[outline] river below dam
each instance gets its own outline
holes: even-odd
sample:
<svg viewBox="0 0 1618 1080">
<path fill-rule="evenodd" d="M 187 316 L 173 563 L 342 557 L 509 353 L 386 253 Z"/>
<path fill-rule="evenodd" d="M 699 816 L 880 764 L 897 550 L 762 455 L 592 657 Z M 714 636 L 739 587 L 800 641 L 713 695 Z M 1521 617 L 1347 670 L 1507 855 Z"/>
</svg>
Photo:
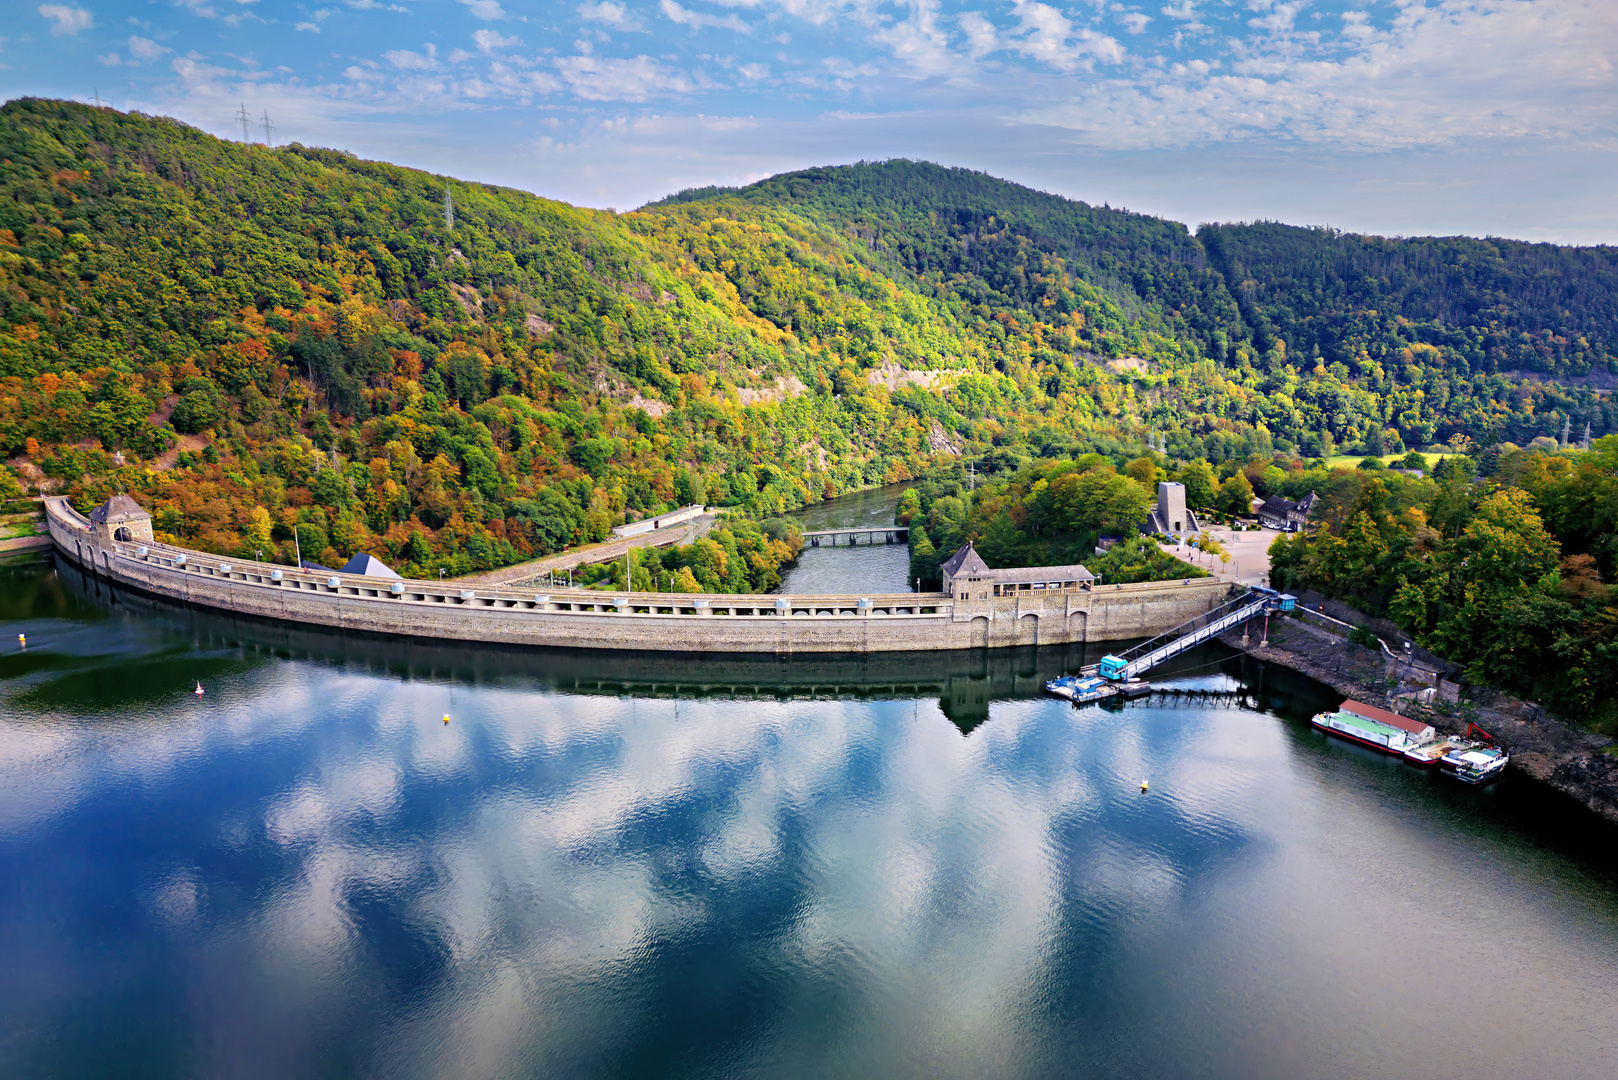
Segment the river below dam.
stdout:
<svg viewBox="0 0 1618 1080">
<path fill-rule="evenodd" d="M 914 584 L 906 579 L 910 568 L 908 543 L 869 543 L 863 538 L 851 547 L 845 536 L 835 545 L 826 540 L 819 546 L 806 545 L 796 562 L 786 569 L 777 592 L 786 595 L 866 594 L 908 593 Z M 910 484 L 904 483 L 842 496 L 788 515 L 805 532 L 831 529 L 892 526 L 898 498 Z"/>
<path fill-rule="evenodd" d="M 1094 659 L 1097 647 L 781 659 L 549 651 L 378 638 L 215 615 L 116 589 L 63 563 L 0 566 L 0 1077 L 1124 1078 L 1611 1077 L 1618 1069 L 1618 847 L 1613 829 L 1519 776 L 1480 791 L 1319 735 L 1307 718 L 1334 699 L 1316 683 L 1209 645 L 1152 674 L 1165 693 L 1117 708 L 1075 707 L 1040 693 L 1043 680 Z"/>
</svg>

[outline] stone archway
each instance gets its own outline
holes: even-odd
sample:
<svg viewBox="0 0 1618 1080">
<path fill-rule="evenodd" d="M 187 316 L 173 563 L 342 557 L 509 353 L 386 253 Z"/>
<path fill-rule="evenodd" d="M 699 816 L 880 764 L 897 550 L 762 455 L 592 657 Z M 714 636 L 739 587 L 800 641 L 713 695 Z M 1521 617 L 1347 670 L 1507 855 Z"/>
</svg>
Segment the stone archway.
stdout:
<svg viewBox="0 0 1618 1080">
<path fill-rule="evenodd" d="M 114 540 L 121 542 L 129 542 L 133 539 L 131 532 L 127 526 L 120 526 L 114 532 Z"/>
<path fill-rule="evenodd" d="M 1039 645 L 1039 629 L 1040 617 L 1035 613 L 1025 613 L 1019 617 L 1017 624 L 1016 645 Z"/>
<path fill-rule="evenodd" d="M 1067 622 L 1068 642 L 1087 642 L 1087 634 L 1088 612 L 1084 610 L 1070 612 Z"/>
<path fill-rule="evenodd" d="M 972 619 L 970 626 L 970 634 L 971 648 L 986 648 L 988 644 L 989 628 L 989 619 L 985 616 L 979 616 Z"/>
</svg>

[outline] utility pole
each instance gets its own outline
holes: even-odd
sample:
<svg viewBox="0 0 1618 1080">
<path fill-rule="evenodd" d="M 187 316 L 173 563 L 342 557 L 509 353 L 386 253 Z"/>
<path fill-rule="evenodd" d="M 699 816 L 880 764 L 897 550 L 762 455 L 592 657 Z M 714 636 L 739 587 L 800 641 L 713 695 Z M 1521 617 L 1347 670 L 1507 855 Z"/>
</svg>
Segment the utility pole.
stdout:
<svg viewBox="0 0 1618 1080">
<path fill-rule="evenodd" d="M 1590 422 L 1587 421 L 1581 445 L 1581 449 L 1585 451 L 1589 451 L 1591 438 Z"/>
<path fill-rule="evenodd" d="M 250 143 L 249 127 L 252 122 L 251 117 L 245 112 L 245 103 L 239 103 L 239 111 L 235 119 L 242 125 L 243 137 L 243 143 Z"/>
<path fill-rule="evenodd" d="M 1570 424 L 1571 420 L 1570 413 L 1564 416 L 1564 426 L 1560 442 L 1561 447 L 1565 449 L 1569 444 Z"/>
<path fill-rule="evenodd" d="M 450 189 L 448 182 L 446 180 L 444 203 L 444 217 L 446 229 L 450 230 L 454 230 L 454 206 Z"/>
<path fill-rule="evenodd" d="M 273 146 L 273 134 L 275 128 L 269 117 L 268 118 L 267 109 L 264 113 L 259 125 L 263 129 L 265 136 L 265 142 L 266 146 Z"/>
<path fill-rule="evenodd" d="M 975 463 L 969 463 L 969 475 L 970 485 L 969 490 L 975 494 Z"/>
</svg>

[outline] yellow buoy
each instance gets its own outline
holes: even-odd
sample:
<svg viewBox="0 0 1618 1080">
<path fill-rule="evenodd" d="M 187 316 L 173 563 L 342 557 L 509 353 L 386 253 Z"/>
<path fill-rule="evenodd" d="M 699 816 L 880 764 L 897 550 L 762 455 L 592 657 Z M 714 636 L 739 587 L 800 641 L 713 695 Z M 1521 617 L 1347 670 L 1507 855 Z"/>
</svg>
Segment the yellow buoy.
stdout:
<svg viewBox="0 0 1618 1080">
<path fill-rule="evenodd" d="M 26 648 L 26 639 L 25 634 L 19 633 L 18 635 L 19 645 L 24 648 Z"/>
<path fill-rule="evenodd" d="M 447 726 L 450 722 L 450 716 L 446 714 L 443 718 L 443 723 Z"/>
<path fill-rule="evenodd" d="M 1142 792 L 1148 791 L 1148 782 L 1144 780 L 1140 783 L 1140 788 Z"/>
</svg>

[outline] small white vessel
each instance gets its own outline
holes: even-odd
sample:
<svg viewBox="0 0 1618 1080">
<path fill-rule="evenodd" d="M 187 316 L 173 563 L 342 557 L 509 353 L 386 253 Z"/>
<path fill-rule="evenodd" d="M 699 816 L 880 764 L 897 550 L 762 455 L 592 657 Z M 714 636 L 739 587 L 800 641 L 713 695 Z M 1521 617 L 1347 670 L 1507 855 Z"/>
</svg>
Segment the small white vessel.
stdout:
<svg viewBox="0 0 1618 1080">
<path fill-rule="evenodd" d="M 1475 746 L 1453 750 L 1440 760 L 1444 770 L 1453 774 L 1457 779 L 1470 784 L 1481 784 L 1498 778 L 1509 761 L 1509 755 L 1498 746 Z"/>
</svg>

